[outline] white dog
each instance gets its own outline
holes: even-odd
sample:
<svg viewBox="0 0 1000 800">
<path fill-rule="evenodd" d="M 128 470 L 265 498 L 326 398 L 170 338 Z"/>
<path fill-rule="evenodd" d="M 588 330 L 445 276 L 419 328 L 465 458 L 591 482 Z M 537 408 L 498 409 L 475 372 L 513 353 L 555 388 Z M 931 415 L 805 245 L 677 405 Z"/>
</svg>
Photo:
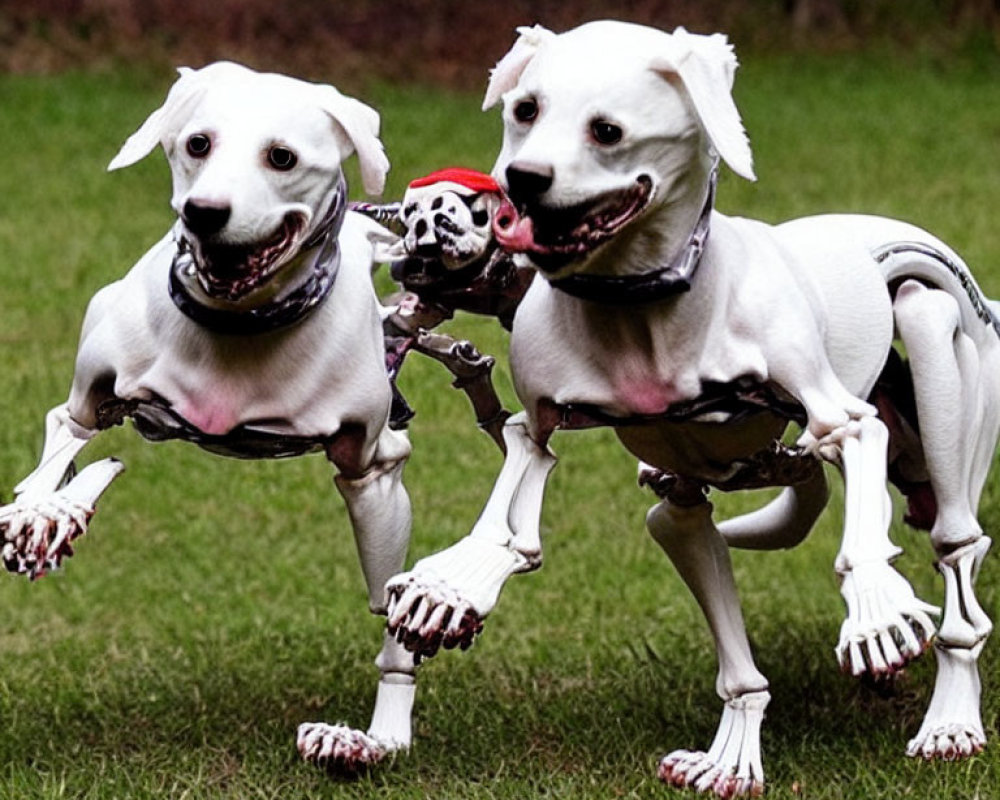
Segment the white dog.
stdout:
<svg viewBox="0 0 1000 800">
<path fill-rule="evenodd" d="M 74 478 L 73 458 L 98 432 L 129 417 L 148 439 L 180 438 L 215 452 L 247 458 L 288 456 L 323 451 L 338 470 L 336 484 L 347 503 L 374 612 L 382 612 L 385 580 L 403 567 L 410 526 L 410 506 L 400 478 L 410 448 L 405 436 L 386 427 L 391 395 L 384 360 L 380 307 L 370 281 L 374 250 L 388 234 L 368 219 L 348 211 L 341 162 L 356 150 L 366 191 L 381 192 L 389 165 L 378 138 L 379 116 L 374 110 L 328 86 L 253 71 L 232 63 L 217 63 L 198 70 L 183 69 L 166 100 L 124 145 L 108 169 L 130 166 L 161 144 L 171 167 L 177 225 L 122 278 L 95 294 L 86 313 L 69 400 L 48 413 L 44 450 L 39 467 L 16 488 L 16 501 L 0 510 L 6 567 L 35 576 L 57 565 L 71 551 L 69 541 L 83 533 L 97 498 L 122 468 L 111 458 L 91 465 Z M 304 758 L 352 770 L 409 744 L 415 658 L 388 637 L 376 662 L 382 674 L 369 733 L 318 723 L 300 727 L 298 745 Z"/>
<path fill-rule="evenodd" d="M 763 788 L 759 728 L 769 699 L 767 679 L 756 668 L 745 633 L 727 547 L 790 547 L 806 535 L 828 499 L 821 459 L 841 467 L 846 483 L 845 532 L 836 566 L 849 612 L 837 650 L 841 663 L 855 673 L 889 674 L 919 654 L 934 633 L 929 611 L 889 562 L 899 552 L 887 536 L 891 512 L 886 474 L 909 496 L 911 522 L 929 529 L 945 582 L 945 610 L 937 641 L 938 677 L 929 712 L 907 752 L 945 759 L 969 755 L 984 746 L 976 659 L 992 626 L 973 594 L 973 580 L 990 543 L 976 522 L 977 505 L 1000 427 L 997 386 L 1000 364 L 996 316 L 958 256 L 928 233 L 898 221 L 862 216 L 820 216 L 775 226 L 721 215 L 712 208 L 717 160 L 753 180 L 751 152 L 730 92 L 737 63 L 724 37 L 662 32 L 625 23 L 597 22 L 557 35 L 539 27 L 526 29 L 492 74 L 483 108 L 503 100 L 504 140 L 493 174 L 511 197 L 494 221 L 497 238 L 540 270 L 514 318 L 510 355 L 516 390 L 525 410 L 506 425 L 507 458 L 485 509 L 469 536 L 389 582 L 389 626 L 408 647 L 424 654 L 471 641 L 510 575 L 540 566 L 539 518 L 546 477 L 556 460 L 546 444 L 555 430 L 610 424 L 633 455 L 664 473 L 658 486 L 664 499 L 650 511 L 646 524 L 700 602 L 716 641 L 719 663 L 717 688 L 725 706 L 716 737 L 707 752 L 673 751 L 659 765 L 664 781 L 726 795 L 758 792 Z M 754 513 L 715 525 L 706 490 L 785 485 L 778 498 Z M 805 427 L 797 448 L 779 442 L 790 420 Z M 894 330 L 905 347 L 906 362 L 893 349 Z"/>
</svg>

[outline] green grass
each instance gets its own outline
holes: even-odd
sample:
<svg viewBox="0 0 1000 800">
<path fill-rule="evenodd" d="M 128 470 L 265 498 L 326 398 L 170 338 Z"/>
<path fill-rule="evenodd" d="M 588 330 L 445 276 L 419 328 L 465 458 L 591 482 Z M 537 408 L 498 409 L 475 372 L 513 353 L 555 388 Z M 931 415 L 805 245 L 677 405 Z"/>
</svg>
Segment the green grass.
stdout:
<svg viewBox="0 0 1000 800">
<path fill-rule="evenodd" d="M 537 575 L 514 580 L 473 651 L 439 656 L 422 669 L 412 754 L 355 782 L 334 781 L 298 762 L 293 745 L 297 723 L 318 718 L 366 725 L 375 683 L 380 621 L 369 616 L 345 511 L 322 458 L 253 463 L 222 460 L 185 445 L 147 445 L 128 429 L 115 429 L 90 446 L 87 459 L 114 453 L 128 465 L 65 569 L 34 584 L 10 577 L 0 583 L 0 798 L 518 798 L 667 797 L 653 776 L 657 759 L 673 747 L 707 746 L 719 714 L 711 642 L 698 609 L 641 524 L 651 498 L 634 488 L 634 465 L 605 430 L 557 436 L 562 463 L 551 478 L 544 518 L 546 565 Z M 0 76 L 0 375 L 0 489 L 5 493 L 34 466 L 41 442 L 43 413 L 66 397 L 81 314 L 91 293 L 123 272 L 170 225 L 168 172 L 160 155 L 122 173 L 103 172 L 120 143 L 160 101 L 171 76 L 112 72 L 39 78 Z M 833 209 L 893 214 L 930 227 L 966 255 L 989 294 L 1000 295 L 1000 246 L 995 211 L 1000 175 L 1000 62 L 945 68 L 916 59 L 859 57 L 746 61 L 736 91 L 757 156 L 757 185 L 724 175 L 718 202 L 724 211 L 773 220 Z M 993 745 L 969 763 L 931 766 L 902 757 L 929 697 L 934 665 L 928 659 L 914 667 L 895 695 L 883 699 L 839 674 L 832 654 L 843 612 L 832 571 L 841 516 L 835 501 L 810 539 L 793 553 L 734 555 L 749 629 L 774 695 L 763 737 L 771 798 L 987 798 L 1000 796 L 998 733 L 1000 653 L 992 641 L 983 653 L 984 720 Z M 404 375 L 404 390 L 419 412 L 411 431 L 416 450 L 406 473 L 416 512 L 411 559 L 441 548 L 469 530 L 501 461 L 440 366 L 413 358 Z M 499 120 L 478 111 L 479 97 L 378 84 L 363 94 L 383 112 L 384 136 L 394 167 L 386 196 L 399 197 L 410 178 L 450 163 L 488 169 L 499 142 Z M 908 549 L 901 563 L 923 597 L 941 600 L 925 536 L 897 527 L 892 535 Z M 461 317 L 451 328 L 502 356 L 505 337 L 489 322 Z M 978 585 L 986 609 L 997 618 L 1000 567 L 986 564 Z M 1000 528 L 1000 494 L 992 480 L 980 515 L 988 531 Z M 726 514 L 745 508 L 758 498 L 737 496 L 716 500 Z M 506 399 L 513 398 L 503 359 L 496 372 Z"/>
</svg>

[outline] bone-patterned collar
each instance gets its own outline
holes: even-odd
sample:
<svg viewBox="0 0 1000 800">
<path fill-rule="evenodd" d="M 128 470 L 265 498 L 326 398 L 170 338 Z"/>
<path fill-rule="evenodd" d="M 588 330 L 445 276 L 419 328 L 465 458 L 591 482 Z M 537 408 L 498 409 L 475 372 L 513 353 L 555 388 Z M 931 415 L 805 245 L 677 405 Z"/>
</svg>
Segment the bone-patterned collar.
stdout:
<svg viewBox="0 0 1000 800">
<path fill-rule="evenodd" d="M 314 233 L 301 247 L 298 258 L 319 247 L 310 274 L 295 289 L 271 302 L 253 308 L 236 310 L 208 306 L 197 300 L 190 290 L 190 283 L 193 279 L 194 263 L 190 251 L 179 242 L 169 274 L 169 293 L 176 307 L 194 322 L 217 333 L 232 335 L 256 335 L 287 327 L 301 320 L 324 301 L 332 289 L 340 266 L 340 252 L 338 237 L 347 209 L 347 182 L 341 177 L 333 193 L 329 208 Z"/>
<path fill-rule="evenodd" d="M 699 265 L 710 230 L 709 221 L 713 209 L 718 173 L 718 161 L 711 170 L 706 198 L 700 215 L 686 243 L 677 254 L 665 267 L 645 273 L 630 275 L 604 275 L 580 273 L 549 282 L 551 286 L 575 297 L 599 304 L 619 306 L 638 305 L 656 302 L 689 290 L 695 272 Z"/>
</svg>

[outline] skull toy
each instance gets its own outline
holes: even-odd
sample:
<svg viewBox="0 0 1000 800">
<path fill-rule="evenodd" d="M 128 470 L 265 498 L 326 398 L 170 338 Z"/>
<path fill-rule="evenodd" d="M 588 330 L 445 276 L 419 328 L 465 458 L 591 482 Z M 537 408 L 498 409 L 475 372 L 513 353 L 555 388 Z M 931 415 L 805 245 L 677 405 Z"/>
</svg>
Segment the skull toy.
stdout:
<svg viewBox="0 0 1000 800">
<path fill-rule="evenodd" d="M 518 305 L 535 274 L 532 269 L 515 265 L 512 258 L 497 246 L 492 221 L 505 196 L 491 176 L 468 168 L 450 167 L 411 181 L 401 203 L 380 207 L 358 204 L 353 207 L 402 235 L 387 254 L 393 259 L 389 273 L 404 291 L 390 299 L 393 307 L 384 320 L 386 363 L 394 391 L 391 425 L 403 429 L 414 414 L 394 383 L 409 350 L 413 349 L 444 364 L 455 377 L 455 386 L 464 390 L 471 400 L 478 422 L 503 451 L 502 427 L 509 413 L 501 406 L 490 376 L 495 359 L 480 353 L 472 344 L 432 330 L 459 311 L 494 317 L 509 331 Z"/>
<path fill-rule="evenodd" d="M 414 259 L 428 267 L 431 262 L 449 272 L 459 270 L 479 260 L 493 244 L 492 219 L 501 201 L 500 189 L 491 176 L 466 168 L 449 168 L 429 174 L 410 183 L 400 206 L 399 217 L 406 231 L 403 243 L 408 259 Z M 415 272 L 415 263 L 402 267 L 405 273 Z"/>
</svg>

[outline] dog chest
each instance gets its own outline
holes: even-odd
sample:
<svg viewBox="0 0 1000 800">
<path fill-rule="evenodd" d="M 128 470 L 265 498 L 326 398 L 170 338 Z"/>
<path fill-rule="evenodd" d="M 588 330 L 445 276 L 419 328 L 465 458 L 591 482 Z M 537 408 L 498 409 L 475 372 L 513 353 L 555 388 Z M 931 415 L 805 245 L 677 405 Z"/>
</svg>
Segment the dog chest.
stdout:
<svg viewBox="0 0 1000 800">
<path fill-rule="evenodd" d="M 726 304 L 712 296 L 702 297 L 697 289 L 673 300 L 638 307 L 616 308 L 578 300 L 535 280 L 515 320 L 511 344 L 511 360 L 517 392 L 527 408 L 544 399 L 560 406 L 592 409 L 592 418 L 654 419 L 668 414 L 685 418 L 713 413 L 718 420 L 739 412 L 748 397 L 747 386 L 763 386 L 767 380 L 767 365 L 756 342 L 734 330 L 734 315 L 726 313 Z"/>
</svg>

